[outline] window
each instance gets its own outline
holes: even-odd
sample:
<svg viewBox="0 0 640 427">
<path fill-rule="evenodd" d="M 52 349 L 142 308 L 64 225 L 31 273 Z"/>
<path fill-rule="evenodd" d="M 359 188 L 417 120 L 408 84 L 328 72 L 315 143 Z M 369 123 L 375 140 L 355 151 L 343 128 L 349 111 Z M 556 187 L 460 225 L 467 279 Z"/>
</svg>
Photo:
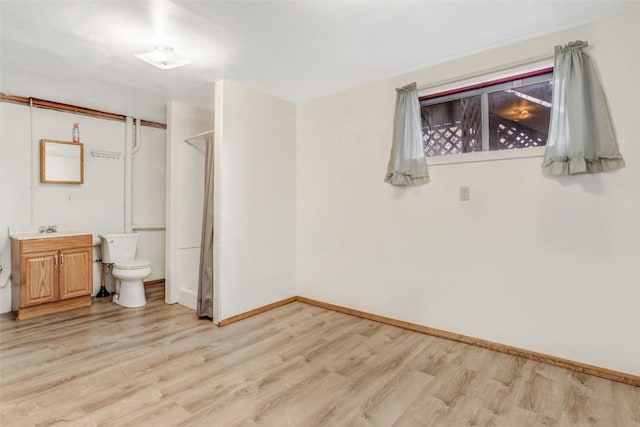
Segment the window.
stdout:
<svg viewBox="0 0 640 427">
<path fill-rule="evenodd" d="M 420 98 L 423 130 L 423 142 L 426 155 L 430 157 L 472 152 L 503 150 L 545 146 L 547 141 L 552 97 L 552 69 L 548 68 L 529 73 L 425 96 Z"/>
</svg>

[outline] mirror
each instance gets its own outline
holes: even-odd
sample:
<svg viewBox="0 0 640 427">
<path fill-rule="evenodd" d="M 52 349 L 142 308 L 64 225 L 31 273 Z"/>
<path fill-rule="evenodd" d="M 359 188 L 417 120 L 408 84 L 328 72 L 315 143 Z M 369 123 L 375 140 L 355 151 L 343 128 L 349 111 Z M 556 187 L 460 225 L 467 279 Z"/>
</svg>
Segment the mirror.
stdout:
<svg viewBox="0 0 640 427">
<path fill-rule="evenodd" d="M 83 184 L 84 176 L 83 170 L 84 156 L 83 144 L 62 141 L 48 140 L 42 139 L 40 142 L 40 183 L 47 183 L 70 184 Z"/>
</svg>

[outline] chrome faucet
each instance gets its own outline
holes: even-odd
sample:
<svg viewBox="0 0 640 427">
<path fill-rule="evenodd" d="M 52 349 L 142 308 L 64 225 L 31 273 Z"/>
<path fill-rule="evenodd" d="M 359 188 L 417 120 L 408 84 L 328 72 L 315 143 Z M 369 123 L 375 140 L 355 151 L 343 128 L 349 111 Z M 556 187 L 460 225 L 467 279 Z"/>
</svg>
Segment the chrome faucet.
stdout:
<svg viewBox="0 0 640 427">
<path fill-rule="evenodd" d="M 57 232 L 57 226 L 55 225 L 50 225 L 46 226 L 40 226 L 39 229 L 39 233 L 43 234 L 44 233 L 53 233 Z"/>
</svg>

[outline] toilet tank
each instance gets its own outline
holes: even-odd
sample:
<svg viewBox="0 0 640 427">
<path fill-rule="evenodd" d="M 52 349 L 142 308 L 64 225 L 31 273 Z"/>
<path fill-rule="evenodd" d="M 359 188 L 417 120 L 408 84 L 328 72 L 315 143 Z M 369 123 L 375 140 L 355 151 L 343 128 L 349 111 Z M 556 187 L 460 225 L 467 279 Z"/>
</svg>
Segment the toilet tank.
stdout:
<svg viewBox="0 0 640 427">
<path fill-rule="evenodd" d="M 130 261 L 135 259 L 137 244 L 140 234 L 132 233 L 134 234 L 114 234 L 100 235 L 102 250 L 102 262 L 107 264 L 116 263 L 121 263 L 126 261 Z"/>
</svg>

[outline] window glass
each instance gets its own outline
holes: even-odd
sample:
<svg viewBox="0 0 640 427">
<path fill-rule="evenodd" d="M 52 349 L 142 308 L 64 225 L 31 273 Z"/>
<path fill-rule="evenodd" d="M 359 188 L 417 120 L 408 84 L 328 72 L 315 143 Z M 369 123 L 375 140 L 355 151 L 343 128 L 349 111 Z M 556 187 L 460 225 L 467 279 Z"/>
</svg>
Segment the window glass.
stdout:
<svg viewBox="0 0 640 427">
<path fill-rule="evenodd" d="M 442 155 L 478 151 L 482 151 L 481 137 L 482 133 L 481 108 L 481 97 L 477 95 L 421 107 L 423 132 L 423 143 L 428 156 Z"/>
<path fill-rule="evenodd" d="M 488 94 L 489 126 L 489 150 L 495 150 L 534 147 L 546 145 L 548 134 L 551 107 L 552 87 L 550 82 L 542 82 L 529 85 L 496 91 Z"/>
<path fill-rule="evenodd" d="M 429 95 L 420 99 L 421 107 L 424 149 L 428 157 L 483 151 L 514 149 L 544 146 L 547 142 L 552 95 L 552 69 L 545 69 L 523 75 L 482 83 L 469 87 L 450 90 L 444 93 Z"/>
</svg>

